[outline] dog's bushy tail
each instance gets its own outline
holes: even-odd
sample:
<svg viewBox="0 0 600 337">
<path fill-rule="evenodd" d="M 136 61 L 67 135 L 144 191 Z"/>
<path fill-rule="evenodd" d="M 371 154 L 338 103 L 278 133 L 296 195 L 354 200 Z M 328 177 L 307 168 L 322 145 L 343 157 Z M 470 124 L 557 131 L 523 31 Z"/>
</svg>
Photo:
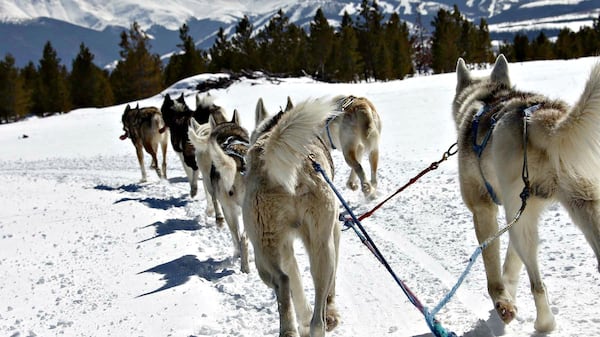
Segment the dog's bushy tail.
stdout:
<svg viewBox="0 0 600 337">
<path fill-rule="evenodd" d="M 267 170 L 269 178 L 283 187 L 291 194 L 295 194 L 299 171 L 310 152 L 306 146 L 315 140 L 318 132 L 327 118 L 333 114 L 335 107 L 329 100 L 309 100 L 300 103 L 296 106 L 283 114 L 278 122 L 273 128 L 268 139 L 264 145 L 263 162 L 268 166 Z"/>
<path fill-rule="evenodd" d="M 600 63 L 596 63 L 592 70 L 584 90 L 579 99 L 570 110 L 568 114 L 562 118 L 557 118 L 553 127 L 550 146 L 555 147 L 557 151 L 549 149 L 549 153 L 556 169 L 568 174 L 575 179 L 584 178 L 600 177 Z"/>
<path fill-rule="evenodd" d="M 190 121 L 191 122 L 188 128 L 188 137 L 193 146 L 197 149 L 206 149 L 208 145 L 208 141 L 212 129 L 209 123 L 201 124 L 197 123 L 193 117 Z"/>
</svg>

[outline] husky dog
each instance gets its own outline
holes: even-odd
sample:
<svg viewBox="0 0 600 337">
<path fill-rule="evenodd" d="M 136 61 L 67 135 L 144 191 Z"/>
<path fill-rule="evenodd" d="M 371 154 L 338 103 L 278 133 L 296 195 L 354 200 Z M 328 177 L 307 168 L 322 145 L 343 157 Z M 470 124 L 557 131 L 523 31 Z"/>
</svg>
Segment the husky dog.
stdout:
<svg viewBox="0 0 600 337">
<path fill-rule="evenodd" d="M 553 100 L 538 94 L 518 91 L 512 88 L 508 72 L 508 64 L 504 56 L 499 55 L 489 77 L 473 78 L 462 59 L 458 59 L 456 93 L 452 107 L 458 135 L 459 177 L 463 200 L 473 214 L 476 234 L 480 244 L 498 232 L 496 203 L 504 205 L 506 220 L 515 219 L 523 203 L 520 196 L 526 181 L 530 182 L 529 195 L 523 213 L 509 231 L 509 242 L 503 269 L 501 269 L 500 245 L 497 239 L 482 251 L 489 293 L 500 318 L 508 324 L 517 314 L 515 300 L 520 270 L 524 264 L 528 274 L 537 313 L 534 328 L 542 333 L 555 329 L 555 319 L 549 305 L 546 291 L 537 262 L 538 232 L 537 223 L 541 212 L 551 201 L 559 201 L 568 211 L 572 219 L 582 231 L 600 263 L 600 63 L 594 67 L 579 101 L 571 107 L 561 100 Z"/>
<path fill-rule="evenodd" d="M 139 103 L 133 110 L 128 104 L 122 116 L 122 121 L 124 134 L 119 137 L 122 140 L 130 138 L 135 148 L 142 175 L 141 182 L 147 181 L 147 177 L 144 162 L 143 148 L 152 158 L 151 168 L 155 169 L 160 178 L 166 179 L 166 156 L 168 137 L 169 132 L 165 132 L 163 119 L 159 110 L 154 107 L 149 107 L 139 108 Z M 160 144 L 162 152 L 162 169 L 158 166 L 157 153 Z"/>
<path fill-rule="evenodd" d="M 331 149 L 341 149 L 346 163 L 351 167 L 351 172 L 347 182 L 347 187 L 353 190 L 359 188 L 356 181 L 357 175 L 360 182 L 361 190 L 367 198 L 375 198 L 377 183 L 377 171 L 379 155 L 379 142 L 381 130 L 381 120 L 373 104 L 367 99 L 363 97 L 345 96 L 339 96 L 332 99 L 342 113 L 327 120 L 322 130 L 321 135 Z M 368 181 L 361 163 L 363 152 L 368 154 L 370 166 L 370 181 Z"/>
<path fill-rule="evenodd" d="M 198 123 L 203 124 L 208 122 L 209 116 L 214 116 L 215 120 L 221 121 L 225 120 L 224 111 L 213 103 L 212 99 L 196 97 L 197 108 L 194 112 L 187 106 L 182 93 L 176 100 L 172 100 L 168 93 L 165 97 L 161 109 L 166 125 L 171 130 L 171 145 L 181 160 L 182 164 L 190 185 L 190 196 L 193 197 L 197 194 L 197 184 L 199 173 L 199 169 L 198 165 L 203 163 L 201 154 L 197 152 L 195 148 L 189 140 L 188 135 L 188 128 L 191 123 L 192 116 Z M 211 215 L 215 214 L 218 223 L 223 221 L 222 215 L 218 206 L 216 207 L 209 192 L 205 187 L 205 191 L 207 203 L 207 214 Z M 208 176 L 203 177 L 203 184 L 206 185 L 205 180 L 208 180 Z"/>
<path fill-rule="evenodd" d="M 280 315 L 280 336 L 292 337 L 303 336 L 321 337 L 337 326 L 339 318 L 335 305 L 335 278 L 338 259 L 340 228 L 338 220 L 338 204 L 333 191 L 313 166 L 313 160 L 320 164 L 329 177 L 333 179 L 333 163 L 327 146 L 318 136 L 319 128 L 334 111 L 335 107 L 328 101 L 305 101 L 288 111 L 282 111 L 260 123 L 264 115 L 256 117 L 258 126 L 252 137 L 252 144 L 247 154 L 246 192 L 243 201 L 243 218 L 248 236 L 254 247 L 255 263 L 261 279 L 275 291 Z M 294 240 L 297 236 L 301 239 L 308 254 L 315 293 L 313 314 L 305 296 L 294 252 Z"/>
<path fill-rule="evenodd" d="M 195 128 L 190 128 L 188 132 L 190 140 L 195 147 L 204 153 L 204 156 L 208 158 L 210 167 L 208 174 L 203 171 L 204 177 L 211 177 L 203 179 L 210 182 L 204 185 L 220 204 L 232 236 L 234 248 L 234 257 L 241 256 L 241 272 L 249 273 L 248 241 L 245 232 L 241 227 L 239 221 L 242 212 L 241 208 L 242 200 L 245 189 L 243 178 L 246 170 L 245 156 L 249 145 L 249 139 L 248 132 L 241 126 L 237 111 L 234 111 L 232 120 L 219 123 L 211 116 L 206 124 L 196 124 Z M 215 208 L 219 205 L 215 204 Z"/>
</svg>

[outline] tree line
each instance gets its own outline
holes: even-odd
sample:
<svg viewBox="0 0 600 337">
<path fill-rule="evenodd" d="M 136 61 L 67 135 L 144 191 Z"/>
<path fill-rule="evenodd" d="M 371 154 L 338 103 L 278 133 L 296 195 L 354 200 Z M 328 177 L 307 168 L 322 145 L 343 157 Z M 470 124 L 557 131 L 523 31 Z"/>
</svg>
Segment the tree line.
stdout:
<svg viewBox="0 0 600 337">
<path fill-rule="evenodd" d="M 82 43 L 70 71 L 62 64 L 50 42 L 45 43 L 42 57 L 37 65 L 32 62 L 20 69 L 15 66 L 15 59 L 8 53 L 0 63 L 0 123 L 10 122 L 31 114 L 42 116 L 48 113 L 63 112 L 82 107 L 101 107 L 128 102 L 154 95 L 179 80 L 204 72 L 230 72 L 259 71 L 280 76 L 311 76 L 318 80 L 335 82 L 382 81 L 405 78 L 416 73 L 438 73 L 454 71 L 458 57 L 462 57 L 472 64 L 487 64 L 495 59 L 487 23 L 483 18 L 476 24 L 467 20 L 455 6 L 450 10 L 440 9 L 432 21 L 433 32 L 429 34 L 419 20 L 412 31 L 396 12 L 386 17 L 376 0 L 362 0 L 360 10 L 354 17 L 345 12 L 338 27 L 331 26 L 320 8 L 306 30 L 292 23 L 282 10 L 278 11 L 260 31 L 255 31 L 247 15 L 240 19 L 230 36 L 220 27 L 213 45 L 207 50 L 198 49 L 185 23 L 180 27 L 178 49 L 164 65 L 159 55 L 151 52 L 150 39 L 136 22 L 119 36 L 120 57 L 112 71 L 99 68 L 94 62 L 94 54 Z M 512 61 L 560 58 L 564 59 L 595 55 L 600 51 L 600 16 L 591 27 L 583 27 L 577 33 L 564 28 L 553 43 L 542 33 L 531 41 L 522 33 L 515 34 L 513 41 L 504 41 L 499 50 Z"/>
</svg>

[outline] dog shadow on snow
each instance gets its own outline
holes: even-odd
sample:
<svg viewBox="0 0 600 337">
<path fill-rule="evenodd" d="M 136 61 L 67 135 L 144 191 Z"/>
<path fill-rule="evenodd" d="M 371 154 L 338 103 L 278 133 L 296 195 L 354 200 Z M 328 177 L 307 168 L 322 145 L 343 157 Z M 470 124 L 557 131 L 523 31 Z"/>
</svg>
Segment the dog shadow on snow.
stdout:
<svg viewBox="0 0 600 337">
<path fill-rule="evenodd" d="M 196 220 L 186 219 L 169 219 L 163 222 L 159 221 L 152 224 L 142 227 L 143 228 L 155 227 L 156 234 L 152 237 L 143 240 L 137 243 L 143 243 L 162 236 L 172 234 L 178 231 L 195 231 L 199 230 L 203 228 Z"/>
<path fill-rule="evenodd" d="M 116 204 L 129 201 L 137 201 L 149 207 L 154 209 L 167 210 L 171 208 L 183 207 L 187 205 L 190 201 L 187 196 L 183 196 L 179 197 L 171 197 L 166 199 L 162 199 L 150 197 L 138 198 L 123 198 L 118 200 L 114 202 Z"/>
<path fill-rule="evenodd" d="M 233 269 L 226 269 L 232 265 L 230 258 L 222 260 L 217 260 L 210 258 L 204 261 L 199 261 L 195 255 L 186 255 L 179 258 L 143 271 L 137 274 L 148 273 L 155 273 L 163 275 L 161 279 L 167 282 L 164 285 L 157 289 L 137 296 L 137 298 L 163 291 L 184 284 L 194 276 L 200 277 L 209 281 L 214 281 L 235 273 Z"/>
</svg>

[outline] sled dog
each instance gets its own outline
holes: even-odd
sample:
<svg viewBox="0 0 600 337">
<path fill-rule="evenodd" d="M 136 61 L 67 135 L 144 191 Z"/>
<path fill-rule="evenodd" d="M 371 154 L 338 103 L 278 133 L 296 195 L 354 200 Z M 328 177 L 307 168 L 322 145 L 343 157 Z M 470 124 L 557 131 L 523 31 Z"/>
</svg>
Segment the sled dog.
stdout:
<svg viewBox="0 0 600 337">
<path fill-rule="evenodd" d="M 523 212 L 509 232 L 509 242 L 503 267 L 501 267 L 500 244 L 496 239 L 482 253 L 487 279 L 488 291 L 498 314 L 506 324 L 518 314 L 515 302 L 519 275 L 524 263 L 528 275 L 537 312 L 534 326 L 537 331 L 546 332 L 555 329 L 555 319 L 551 310 L 537 260 L 538 234 L 537 225 L 541 211 L 551 202 L 558 201 L 565 207 L 574 222 L 582 231 L 600 263 L 600 63 L 595 66 L 578 101 L 571 107 L 561 100 L 554 100 L 538 94 L 516 90 L 511 85 L 506 58 L 500 54 L 489 76 L 478 78 L 472 77 L 463 60 L 459 58 L 456 69 L 457 79 L 456 92 L 452 107 L 458 135 L 459 179 L 463 200 L 472 213 L 477 237 L 481 244 L 498 231 L 497 219 L 498 204 L 504 205 L 506 221 L 512 221 L 522 206 L 521 192 L 529 193 Z M 530 186 L 529 191 L 523 189 L 527 179 Z"/>
<path fill-rule="evenodd" d="M 261 122 L 265 115 L 256 115 L 257 127 L 253 134 L 250 147 L 247 154 L 246 191 L 243 201 L 243 218 L 248 236 L 254 248 L 255 264 L 261 278 L 265 284 L 274 290 L 277 298 L 280 320 L 280 336 L 304 336 L 323 337 L 326 330 L 331 330 L 337 326 L 339 318 L 335 305 L 335 279 L 338 257 L 340 231 L 337 200 L 332 190 L 320 174 L 313 167 L 312 159 L 320 164 L 329 177 L 333 177 L 333 163 L 327 146 L 318 136 L 319 128 L 334 111 L 335 107 L 329 101 L 312 100 L 301 103 L 287 111 L 283 111 Z M 313 313 L 305 296 L 295 255 L 293 242 L 296 237 L 301 239 L 307 251 L 315 290 L 314 309 Z"/>
<path fill-rule="evenodd" d="M 197 194 L 197 184 L 200 171 L 198 165 L 204 163 L 201 153 L 197 153 L 196 149 L 189 140 L 188 135 L 188 128 L 191 123 L 192 116 L 198 123 L 203 124 L 208 122 L 209 116 L 214 116 L 215 120 L 221 121 L 225 120 L 224 110 L 214 104 L 211 98 L 196 96 L 196 111 L 192 111 L 187 105 L 182 94 L 174 101 L 168 93 L 165 97 L 161 109 L 166 126 L 170 129 L 171 135 L 171 144 L 181 161 L 190 185 L 190 196 L 193 197 Z M 209 192 L 205 187 L 205 192 L 207 203 L 207 215 L 216 215 L 217 224 L 223 221 L 222 215 L 218 206 L 216 207 Z M 207 176 L 202 178 L 204 186 L 209 176 Z"/>
<path fill-rule="evenodd" d="M 379 142 L 382 124 L 380 118 L 373 104 L 367 99 L 363 97 L 347 96 L 337 96 L 333 100 L 341 114 L 327 120 L 322 129 L 321 137 L 331 149 L 339 149 L 343 154 L 345 160 L 351 169 L 350 175 L 347 181 L 347 187 L 353 190 L 359 189 L 356 179 L 358 177 L 363 194 L 368 198 L 375 198 L 377 183 L 377 171 L 379 155 Z M 370 166 L 370 181 L 367 180 L 365 172 L 361 164 L 363 153 L 368 154 Z"/>
<path fill-rule="evenodd" d="M 243 176 L 246 171 L 246 164 L 245 157 L 249 144 L 248 132 L 241 126 L 237 111 L 234 111 L 232 120 L 218 123 L 211 114 L 208 123 L 199 124 L 192 118 L 194 126 L 189 129 L 189 138 L 193 145 L 203 153 L 203 162 L 208 158 L 209 166 L 208 172 L 203 171 L 204 180 L 209 182 L 205 186 L 221 206 L 232 237 L 234 249 L 234 257 L 240 256 L 241 260 L 241 272 L 249 273 L 248 241 L 244 230 L 239 222 L 242 213 L 241 208 L 242 200 L 245 189 Z M 215 208 L 219 207 L 215 202 Z"/>
<path fill-rule="evenodd" d="M 122 121 L 124 134 L 119 137 L 122 140 L 130 138 L 135 148 L 142 175 L 141 182 L 147 181 L 147 177 L 144 162 L 144 158 L 143 149 L 152 157 L 151 168 L 155 169 L 160 178 L 166 179 L 166 156 L 168 137 L 169 132 L 165 132 L 163 119 L 159 110 L 154 107 L 149 107 L 139 108 L 138 104 L 134 109 L 127 105 L 122 116 Z M 162 152 L 162 169 L 158 164 L 157 154 L 160 145 Z"/>
</svg>

